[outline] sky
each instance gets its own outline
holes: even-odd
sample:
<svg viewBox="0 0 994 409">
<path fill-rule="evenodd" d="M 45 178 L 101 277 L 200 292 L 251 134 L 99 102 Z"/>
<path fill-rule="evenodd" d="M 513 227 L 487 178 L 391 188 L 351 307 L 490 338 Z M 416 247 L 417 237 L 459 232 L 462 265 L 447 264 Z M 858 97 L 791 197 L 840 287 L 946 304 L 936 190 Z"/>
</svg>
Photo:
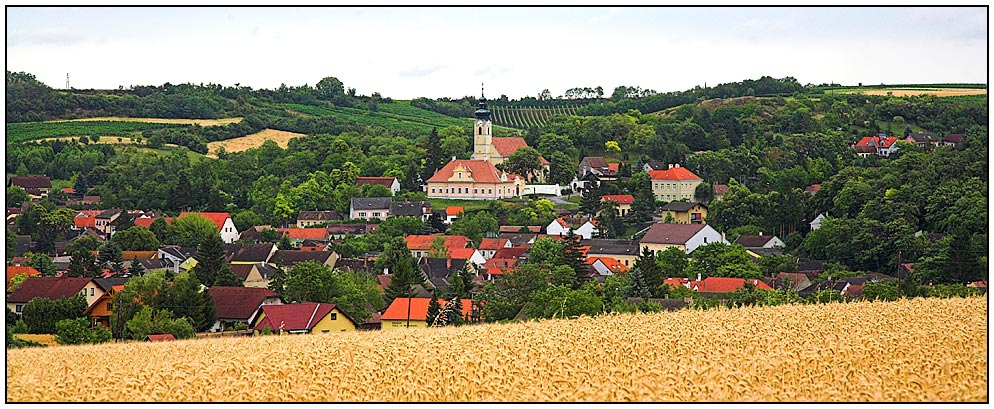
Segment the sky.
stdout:
<svg viewBox="0 0 994 409">
<path fill-rule="evenodd" d="M 313 84 L 331 75 L 364 96 L 375 92 L 396 99 L 478 96 L 482 82 L 489 98 L 535 96 L 547 88 L 555 97 L 574 87 L 604 87 L 606 95 L 621 84 L 667 92 L 767 76 L 796 78 L 801 84 L 987 83 L 988 61 L 987 8 L 882 7 L 679 7 L 412 7 L 319 7 L 287 8 L 226 6 L 213 8 L 191 7 L 6 7 L 6 70 L 29 72 L 52 88 L 64 88 L 68 72 L 71 87 L 104 89 L 167 83 L 209 83 L 267 88 Z"/>
</svg>

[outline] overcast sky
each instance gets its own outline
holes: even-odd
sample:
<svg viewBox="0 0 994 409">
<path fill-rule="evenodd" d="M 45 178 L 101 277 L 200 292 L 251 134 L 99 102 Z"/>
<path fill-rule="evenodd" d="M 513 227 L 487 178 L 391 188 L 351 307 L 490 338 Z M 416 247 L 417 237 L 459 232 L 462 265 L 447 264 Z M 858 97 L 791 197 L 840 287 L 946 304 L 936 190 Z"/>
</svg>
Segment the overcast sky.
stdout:
<svg viewBox="0 0 994 409">
<path fill-rule="evenodd" d="M 377 92 L 396 99 L 477 96 L 481 82 L 486 83 L 487 96 L 532 97 L 547 88 L 556 96 L 573 87 L 604 87 L 608 95 L 617 85 L 632 85 L 664 92 L 767 76 L 797 78 L 802 84 L 834 82 L 845 84 L 987 82 L 987 8 L 841 8 L 745 8 L 723 7 L 677 8 L 439 8 L 256 8 L 234 7 L 204 8 L 6 8 L 6 70 L 29 72 L 51 87 L 64 88 L 67 72 L 73 88 L 110 88 L 190 82 L 272 88 L 316 83 L 325 76 L 334 76 L 363 95 Z"/>
</svg>

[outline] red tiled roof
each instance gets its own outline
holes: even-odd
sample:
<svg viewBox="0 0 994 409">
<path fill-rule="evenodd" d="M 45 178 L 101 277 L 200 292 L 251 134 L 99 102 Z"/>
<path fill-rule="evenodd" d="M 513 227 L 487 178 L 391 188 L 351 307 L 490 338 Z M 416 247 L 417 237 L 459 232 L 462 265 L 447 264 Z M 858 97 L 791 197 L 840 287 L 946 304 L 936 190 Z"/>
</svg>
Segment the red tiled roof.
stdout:
<svg viewBox="0 0 994 409">
<path fill-rule="evenodd" d="M 478 248 L 481 250 L 498 250 L 505 247 L 509 240 L 505 239 L 497 238 L 483 238 Z"/>
<path fill-rule="evenodd" d="M 810 192 L 816 192 L 820 190 L 820 184 L 813 184 L 811 185 L 805 189 L 805 191 Z"/>
<path fill-rule="evenodd" d="M 528 251 L 528 247 L 518 247 L 502 248 L 497 250 L 492 259 L 515 259 L 519 258 L 522 254 Z"/>
<path fill-rule="evenodd" d="M 474 255 L 475 249 L 471 248 L 449 248 L 448 254 L 449 258 L 454 259 L 460 259 L 464 260 L 469 259 Z"/>
<path fill-rule="evenodd" d="M 78 228 L 95 227 L 95 216 L 76 216 L 74 219 L 75 226 Z"/>
<path fill-rule="evenodd" d="M 316 240 L 328 240 L 328 232 L 327 228 L 278 228 L 277 231 L 292 240 L 303 240 L 307 239 Z"/>
<path fill-rule="evenodd" d="M 266 298 L 278 297 L 278 294 L 266 288 L 254 288 L 227 286 L 215 286 L 209 289 L 209 294 L 213 299 L 218 319 L 226 319 L 247 320 L 257 311 Z"/>
<path fill-rule="evenodd" d="M 629 268 L 617 260 L 613 258 L 609 257 L 595 257 L 586 259 L 586 264 L 593 264 L 599 260 L 610 270 L 615 273 L 627 271 L 629 270 Z"/>
<path fill-rule="evenodd" d="M 14 186 L 18 186 L 26 189 L 31 188 L 37 189 L 46 188 L 51 188 L 51 182 L 48 176 L 15 176 L 10 178 L 10 185 Z"/>
<path fill-rule="evenodd" d="M 703 224 L 685 224 L 663 223 L 654 223 L 645 234 L 639 243 L 666 244 L 685 244 L 695 235 L 707 226 Z"/>
<path fill-rule="evenodd" d="M 134 219 L 135 226 L 140 226 L 145 228 L 149 228 L 156 218 L 138 218 Z M 164 217 L 166 223 L 171 223 L 174 218 L 170 217 Z"/>
<path fill-rule="evenodd" d="M 464 207 L 462 206 L 448 206 L 446 209 L 446 214 L 449 216 L 453 216 L 464 213 Z"/>
<path fill-rule="evenodd" d="M 457 166 L 462 166 L 468 170 L 467 181 L 469 176 L 477 183 L 507 183 L 513 181 L 513 177 L 507 176 L 507 182 L 501 182 L 501 176 L 505 174 L 488 161 L 482 160 L 453 160 L 444 166 L 433 175 L 427 182 L 432 182 L 436 183 L 443 182 L 447 182 L 453 175 Z"/>
<path fill-rule="evenodd" d="M 218 232 L 222 229 L 224 224 L 227 219 L 231 217 L 229 213 L 225 212 L 184 212 L 179 215 L 179 217 L 189 214 L 196 214 L 208 219 L 209 220 L 218 227 Z"/>
<path fill-rule="evenodd" d="M 408 235 L 405 239 L 409 250 L 429 250 L 433 241 L 437 237 L 443 237 L 445 242 L 445 249 L 453 249 L 469 247 L 471 245 L 471 241 L 468 237 L 459 235 L 445 236 L 438 234 L 431 235 Z"/>
<path fill-rule="evenodd" d="M 75 189 L 71 187 L 67 187 L 60 189 L 65 193 L 69 194 L 73 194 L 75 193 Z"/>
<path fill-rule="evenodd" d="M 9 288 L 11 279 L 18 275 L 23 274 L 28 277 L 41 275 L 41 272 L 34 268 L 29 266 L 6 266 L 6 275 L 5 288 Z"/>
<path fill-rule="evenodd" d="M 93 278 L 77 277 L 50 277 L 32 276 L 25 281 L 7 297 L 7 302 L 20 303 L 25 303 L 36 297 L 55 299 L 71 297 L 81 292 L 84 286 L 90 282 Z"/>
<path fill-rule="evenodd" d="M 685 278 L 667 278 L 665 279 L 664 279 L 663 283 L 675 288 L 676 287 L 682 286 L 690 282 L 690 280 Z"/>
<path fill-rule="evenodd" d="M 593 168 L 604 168 L 609 166 L 606 160 L 602 157 L 586 157 L 582 160 L 586 160 L 589 165 Z"/>
<path fill-rule="evenodd" d="M 619 203 L 619 205 L 629 205 L 633 203 L 634 199 L 633 195 L 623 194 L 625 195 L 605 195 L 601 197 L 601 201 L 605 201 L 610 200 L 615 201 Z"/>
<path fill-rule="evenodd" d="M 543 226 L 499 226 L 499 233 L 519 233 L 523 227 L 526 227 L 528 231 L 533 233 L 537 233 L 541 232 Z"/>
<path fill-rule="evenodd" d="M 147 341 L 154 342 L 171 341 L 175 341 L 174 335 L 170 334 L 151 334 L 146 337 Z"/>
<path fill-rule="evenodd" d="M 652 180 L 675 180 L 679 181 L 690 180 L 702 180 L 699 176 L 683 167 L 676 167 L 664 170 L 652 170 L 648 172 Z"/>
<path fill-rule="evenodd" d="M 375 277 L 380 288 L 386 290 L 384 289 L 388 288 L 392 280 L 392 276 L 387 274 L 379 274 L 375 276 Z"/>
<path fill-rule="evenodd" d="M 726 193 L 728 189 L 728 186 L 724 184 L 714 184 L 714 191 L 716 195 L 722 195 Z"/>
<path fill-rule="evenodd" d="M 745 287 L 746 279 L 740 278 L 716 277 L 708 277 L 703 280 L 690 282 L 692 290 L 695 286 L 698 292 L 728 293 Z M 755 279 L 750 279 L 756 289 L 771 290 L 773 289 L 763 281 Z"/>
<path fill-rule="evenodd" d="M 525 140 L 520 137 L 492 137 L 492 145 L 499 154 L 505 158 L 507 158 L 519 149 L 528 146 Z M 550 164 L 544 157 L 540 156 L 540 163 L 543 165 Z"/>
<path fill-rule="evenodd" d="M 408 319 L 408 303 L 410 299 L 410 320 L 415 321 L 426 321 L 428 306 L 430 302 L 430 298 L 396 298 L 381 316 L 381 320 L 404 320 Z M 460 299 L 462 312 L 464 317 L 469 316 L 472 310 L 472 300 L 466 299 Z M 448 302 L 445 300 L 439 300 L 440 306 L 443 306 Z"/>
<path fill-rule="evenodd" d="M 262 310 L 266 316 L 253 328 L 260 331 L 267 327 L 272 331 L 279 331 L 281 328 L 285 331 L 310 330 L 323 318 L 333 310 L 335 309 L 335 304 L 330 304 L 307 302 L 297 304 L 273 305 L 262 306 Z M 342 313 L 343 316 L 354 322 L 351 318 Z"/>
<path fill-rule="evenodd" d="M 608 163 L 607 167 L 611 170 L 617 172 L 619 171 L 619 163 Z"/>
<path fill-rule="evenodd" d="M 381 185 L 390 188 L 396 179 L 395 177 L 357 177 L 355 184 L 356 186 L 365 185 Z"/>
<path fill-rule="evenodd" d="M 856 144 L 857 147 L 865 146 L 881 148 L 885 149 L 889 147 L 899 140 L 899 138 L 892 136 L 887 136 L 883 137 L 877 136 L 867 136 L 860 139 Z"/>
</svg>

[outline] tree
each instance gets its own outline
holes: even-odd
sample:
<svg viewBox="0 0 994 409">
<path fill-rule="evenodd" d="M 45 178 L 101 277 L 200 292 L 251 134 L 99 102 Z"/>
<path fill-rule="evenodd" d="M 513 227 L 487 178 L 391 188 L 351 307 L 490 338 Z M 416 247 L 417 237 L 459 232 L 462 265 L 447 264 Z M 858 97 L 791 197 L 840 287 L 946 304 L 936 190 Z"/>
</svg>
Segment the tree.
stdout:
<svg viewBox="0 0 994 409">
<path fill-rule="evenodd" d="M 171 311 L 165 310 L 156 310 L 144 305 L 126 324 L 131 339 L 141 340 L 152 334 L 171 334 L 177 339 L 187 339 L 195 337 L 195 331 L 189 320 L 185 318 L 176 318 Z"/>
<path fill-rule="evenodd" d="M 251 210 L 242 210 L 235 214 L 232 218 L 233 223 L 238 231 L 244 231 L 254 226 L 262 225 L 263 221 L 260 216 Z"/>
<path fill-rule="evenodd" d="M 580 289 L 573 290 L 566 286 L 555 285 L 546 288 L 533 294 L 529 304 L 522 310 L 528 318 L 570 318 L 582 315 L 592 316 L 601 313 L 603 309 L 603 302 L 594 292 L 590 286 L 585 286 Z"/>
<path fill-rule="evenodd" d="M 424 166 L 423 179 L 426 180 L 445 164 L 447 158 L 443 157 L 443 153 L 441 147 L 442 142 L 436 128 L 433 127 L 423 147 L 426 149 L 426 154 Z"/>
<path fill-rule="evenodd" d="M 6 231 L 6 257 L 9 258 L 16 256 L 18 252 L 17 249 L 17 236 L 9 227 Z"/>
<path fill-rule="evenodd" d="M 141 265 L 136 256 L 132 258 L 131 262 L 128 268 L 125 272 L 127 276 L 132 277 L 139 276 L 144 273 L 144 269 Z"/>
<path fill-rule="evenodd" d="M 61 345 L 74 345 L 90 343 L 95 344 L 109 341 L 111 336 L 110 331 L 101 325 L 97 325 L 93 330 L 89 329 L 88 319 L 84 317 L 61 320 L 56 323 L 56 333 L 55 340 Z"/>
<path fill-rule="evenodd" d="M 285 289 L 282 293 L 288 302 L 309 302 L 330 303 L 333 296 L 333 282 L 332 271 L 326 266 L 310 260 L 296 264 L 287 274 Z"/>
<path fill-rule="evenodd" d="M 98 250 L 102 245 L 99 239 L 91 235 L 83 235 L 83 236 L 66 245 L 66 252 L 71 254 L 77 252 L 90 252 Z"/>
<path fill-rule="evenodd" d="M 644 299 L 652 298 L 652 292 L 649 285 L 648 285 L 640 268 L 635 267 L 630 270 L 630 283 L 627 292 L 627 296 L 632 297 L 636 297 Z"/>
<path fill-rule="evenodd" d="M 244 283 L 239 278 L 232 273 L 230 265 L 226 262 L 223 242 L 218 234 L 211 234 L 200 243 L 195 257 L 197 264 L 193 270 L 199 280 L 206 285 L 211 286 L 240 286 Z"/>
<path fill-rule="evenodd" d="M 435 236 L 430 245 L 429 251 L 427 257 L 432 258 L 446 258 L 448 254 L 448 250 L 445 245 L 445 238 L 442 236 Z"/>
<path fill-rule="evenodd" d="M 125 230 L 116 232 L 111 238 L 111 242 L 115 243 L 120 248 L 124 250 L 137 251 L 150 251 L 157 250 L 160 246 L 160 242 L 152 231 L 141 226 L 133 226 Z"/>
<path fill-rule="evenodd" d="M 57 267 L 52 260 L 47 254 L 39 253 L 34 253 L 29 252 L 22 255 L 30 259 L 30 260 L 27 264 L 42 273 L 42 276 L 55 276 L 57 273 Z"/>
<path fill-rule="evenodd" d="M 328 101 L 333 101 L 336 105 L 341 103 L 339 102 L 345 98 L 345 88 L 343 83 L 335 77 L 325 77 L 318 82 L 315 86 L 317 91 L 318 98 Z"/>
<path fill-rule="evenodd" d="M 572 229 L 569 229 L 566 236 L 564 236 L 562 241 L 563 249 L 563 263 L 571 268 L 574 272 L 576 278 L 573 284 L 574 289 L 580 287 L 586 280 L 587 268 L 584 263 L 585 257 L 580 249 L 581 245 L 579 236 L 574 233 Z"/>
<path fill-rule="evenodd" d="M 601 194 L 597 182 L 589 182 L 586 190 L 582 195 L 580 207 L 581 212 L 589 217 L 597 213 L 597 212 L 601 207 Z"/>
<path fill-rule="evenodd" d="M 79 172 L 76 176 L 73 186 L 74 191 L 78 195 L 86 195 L 90 187 L 88 179 L 85 174 Z"/>
<path fill-rule="evenodd" d="M 383 251 L 377 259 L 376 264 L 377 269 L 386 268 L 391 276 L 391 282 L 384 294 L 386 304 L 390 304 L 397 297 L 404 297 L 409 298 L 413 290 L 413 284 L 425 284 L 426 278 L 417 267 L 416 263 L 403 237 L 394 237 L 385 243 Z"/>
<path fill-rule="evenodd" d="M 532 294 L 543 289 L 548 286 L 549 279 L 547 270 L 531 263 L 527 263 L 512 274 L 501 275 L 485 286 L 479 296 L 482 320 L 486 322 L 493 322 L 513 319 L 530 300 Z"/>
<path fill-rule="evenodd" d="M 95 277 L 101 272 L 97 265 L 97 258 L 91 251 L 87 251 L 83 249 L 76 249 L 69 253 L 70 255 L 70 263 L 66 273 L 70 277 Z"/>
<path fill-rule="evenodd" d="M 628 182 L 628 188 L 634 198 L 629 217 L 633 222 L 640 223 L 650 221 L 655 210 L 655 197 L 652 192 L 651 179 L 647 172 L 638 172 L 631 177 Z"/>
<path fill-rule="evenodd" d="M 173 243 L 183 246 L 196 246 L 203 242 L 210 237 L 218 236 L 218 227 L 208 219 L 198 214 L 189 213 L 174 219 L 171 231 L 170 238 Z"/>
<path fill-rule="evenodd" d="M 176 244 L 169 235 L 171 228 L 164 218 L 159 217 L 155 219 L 150 225 L 149 229 L 160 242 L 163 243 Z"/>
<path fill-rule="evenodd" d="M 511 173 L 522 175 L 531 180 L 531 176 L 542 169 L 539 152 L 533 148 L 525 146 L 518 149 L 508 157 L 508 158 L 503 164 L 506 170 Z"/>
<path fill-rule="evenodd" d="M 24 189 L 18 186 L 11 186 L 6 189 L 6 204 L 7 208 L 20 208 L 24 202 L 29 202 L 31 198 Z"/>
<path fill-rule="evenodd" d="M 730 277 L 752 279 L 762 278 L 762 273 L 758 265 L 752 262 L 751 258 L 746 252 L 745 248 L 739 245 L 730 245 L 719 242 L 714 242 L 699 247 L 690 255 L 693 260 L 692 270 L 700 274 L 702 278 L 709 277 Z"/>
<path fill-rule="evenodd" d="M 647 247 L 643 247 L 639 257 L 635 260 L 634 268 L 639 270 L 646 284 L 651 292 L 655 293 L 662 284 L 665 278 L 664 273 L 661 267 L 657 264 L 656 254 Z"/>
<path fill-rule="evenodd" d="M 205 331 L 213 326 L 217 319 L 213 298 L 209 294 L 194 274 L 190 272 L 184 272 L 175 276 L 171 285 L 166 288 L 160 307 L 172 312 L 178 317 L 188 317 L 196 331 Z"/>
<path fill-rule="evenodd" d="M 98 265 L 102 267 L 108 267 L 113 264 L 119 264 L 123 262 L 123 256 L 121 248 L 113 241 L 109 241 L 100 248 L 97 260 Z"/>
<path fill-rule="evenodd" d="M 686 272 L 689 262 L 687 255 L 684 251 L 676 247 L 669 247 L 664 250 L 656 254 L 656 258 L 657 264 L 665 277 L 686 277 Z"/>
<path fill-rule="evenodd" d="M 441 309 L 441 305 L 436 297 L 432 296 L 429 302 L 426 319 L 426 323 L 430 326 L 441 326 L 437 324 Z"/>
<path fill-rule="evenodd" d="M 598 230 L 601 238 L 619 238 L 625 233 L 625 226 L 617 208 L 619 202 L 612 200 L 605 200 L 602 204 L 598 214 Z"/>
<path fill-rule="evenodd" d="M 87 305 L 86 300 L 80 293 L 72 297 L 57 299 L 53 299 L 38 297 L 31 300 L 22 308 L 22 313 L 21 318 L 28 327 L 30 333 L 41 334 L 54 334 L 56 331 L 56 323 L 62 320 L 80 318 Z"/>
<path fill-rule="evenodd" d="M 458 297 L 454 297 L 446 301 L 439 311 L 439 324 L 442 326 L 457 326 L 462 324 L 464 320 L 462 313 L 461 305 L 462 305 L 461 301 Z"/>
<path fill-rule="evenodd" d="M 564 245 L 548 237 L 544 237 L 535 241 L 529 250 L 528 263 L 539 264 L 544 265 L 549 268 L 564 264 Z"/>
<path fill-rule="evenodd" d="M 713 186 L 707 183 L 699 183 L 695 189 L 694 198 L 697 202 L 706 204 L 711 202 L 714 197 L 714 190 Z"/>
<path fill-rule="evenodd" d="M 497 219 L 494 215 L 486 211 L 478 211 L 473 213 L 465 213 L 453 222 L 450 228 L 451 234 L 462 235 L 468 237 L 477 246 L 487 234 L 497 232 L 499 226 Z"/>
</svg>

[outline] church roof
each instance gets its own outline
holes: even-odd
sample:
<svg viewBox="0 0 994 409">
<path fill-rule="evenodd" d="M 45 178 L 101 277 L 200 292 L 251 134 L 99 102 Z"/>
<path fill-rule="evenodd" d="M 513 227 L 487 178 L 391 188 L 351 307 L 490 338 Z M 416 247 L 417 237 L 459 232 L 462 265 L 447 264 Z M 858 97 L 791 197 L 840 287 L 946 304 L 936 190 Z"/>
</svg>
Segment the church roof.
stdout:
<svg viewBox="0 0 994 409">
<path fill-rule="evenodd" d="M 504 158 L 508 158 L 519 149 L 528 146 L 526 141 L 520 137 L 492 137 L 492 144 L 497 152 Z M 550 163 L 545 158 L 540 156 L 540 162 L 544 165 Z"/>
<path fill-rule="evenodd" d="M 452 177 L 457 166 L 461 165 L 471 173 L 473 180 L 477 183 L 502 183 L 501 176 L 505 174 L 488 161 L 482 160 L 453 160 L 436 172 L 427 182 L 441 183 L 446 182 Z M 508 182 L 512 181 L 509 178 Z"/>
</svg>

